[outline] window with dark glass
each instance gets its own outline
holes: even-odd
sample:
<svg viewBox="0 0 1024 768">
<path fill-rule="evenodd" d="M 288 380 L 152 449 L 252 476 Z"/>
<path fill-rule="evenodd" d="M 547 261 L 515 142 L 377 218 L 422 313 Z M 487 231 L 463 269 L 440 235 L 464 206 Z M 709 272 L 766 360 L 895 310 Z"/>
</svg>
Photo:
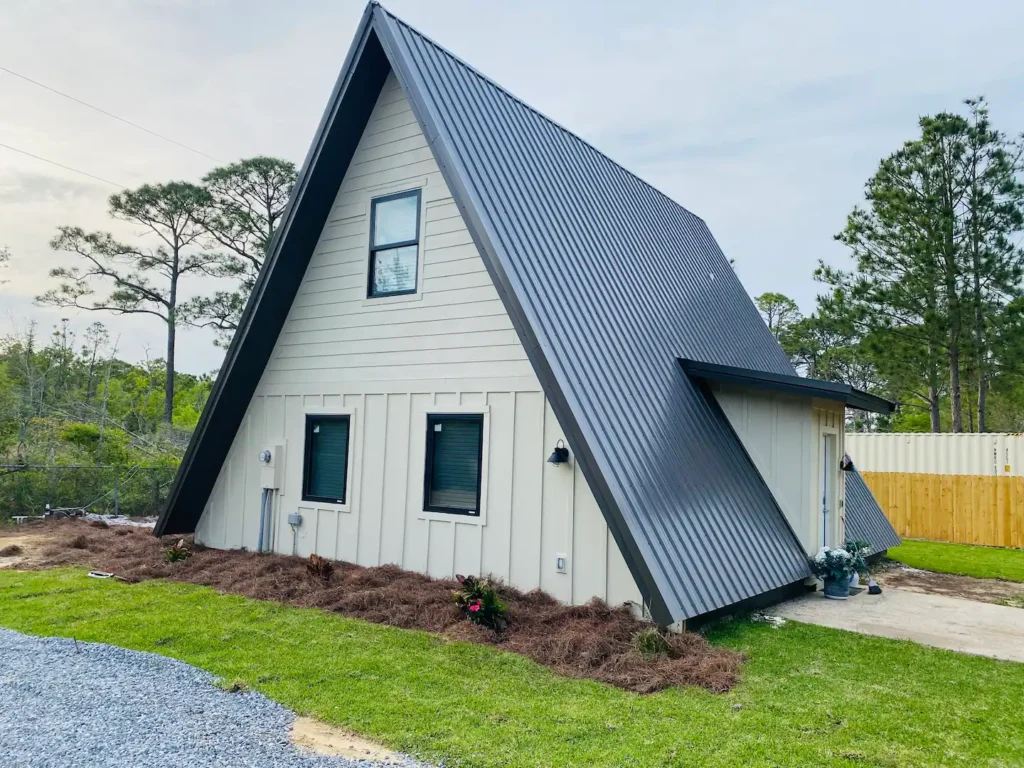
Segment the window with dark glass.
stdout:
<svg viewBox="0 0 1024 768">
<path fill-rule="evenodd" d="M 461 414 L 439 415 L 430 414 L 427 418 L 427 435 L 424 502 L 424 510 L 469 515 L 479 515 L 480 503 L 482 451 L 483 443 L 483 414 Z"/>
<path fill-rule="evenodd" d="M 350 426 L 350 417 L 346 415 L 319 416 L 307 415 L 306 424 L 302 499 L 330 503 L 345 504 L 347 497 L 347 476 Z"/>
<path fill-rule="evenodd" d="M 370 232 L 370 253 L 368 297 L 373 298 L 416 293 L 417 287 L 417 276 L 420 217 L 420 190 L 414 190 L 376 198 L 371 203 Z"/>
</svg>

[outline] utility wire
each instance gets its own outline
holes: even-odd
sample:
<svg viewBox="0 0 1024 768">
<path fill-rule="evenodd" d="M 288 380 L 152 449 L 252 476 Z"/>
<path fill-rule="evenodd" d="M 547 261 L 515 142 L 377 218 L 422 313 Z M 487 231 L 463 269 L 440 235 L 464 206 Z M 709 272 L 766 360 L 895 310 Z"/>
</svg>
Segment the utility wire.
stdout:
<svg viewBox="0 0 1024 768">
<path fill-rule="evenodd" d="M 0 70 L 72 101 L 165 141 L 217 162 L 217 159 L 206 153 L 145 127 L 63 92 L 0 65 Z"/>
<path fill-rule="evenodd" d="M 14 147 L 6 144 L 0 143 L 0 147 L 7 149 L 12 151 L 53 165 L 93 179 L 123 189 L 127 188 L 123 185 L 94 175 L 66 165 L 48 159 Z"/>
</svg>

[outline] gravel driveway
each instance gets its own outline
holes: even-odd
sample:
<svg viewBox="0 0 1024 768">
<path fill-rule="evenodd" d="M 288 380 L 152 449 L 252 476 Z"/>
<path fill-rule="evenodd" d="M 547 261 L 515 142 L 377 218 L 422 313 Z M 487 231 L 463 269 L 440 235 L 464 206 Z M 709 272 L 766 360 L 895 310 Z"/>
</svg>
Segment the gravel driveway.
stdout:
<svg viewBox="0 0 1024 768">
<path fill-rule="evenodd" d="M 212 675 L 171 658 L 99 644 L 83 643 L 61 638 L 36 638 L 0 628 L 0 767 L 87 766 L 94 768 L 136 768 L 146 766 L 289 768 L 351 768 L 381 764 L 300 752 L 291 743 L 287 732 L 295 714 L 255 692 L 229 693 L 216 687 Z M 387 763 L 413 768 L 420 765 L 410 760 Z"/>
</svg>

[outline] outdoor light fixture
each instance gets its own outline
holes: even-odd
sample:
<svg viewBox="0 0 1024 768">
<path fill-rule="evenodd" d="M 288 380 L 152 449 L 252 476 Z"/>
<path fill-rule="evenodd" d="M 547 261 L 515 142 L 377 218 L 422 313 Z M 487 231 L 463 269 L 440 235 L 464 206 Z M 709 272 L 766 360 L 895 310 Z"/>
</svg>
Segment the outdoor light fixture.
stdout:
<svg viewBox="0 0 1024 768">
<path fill-rule="evenodd" d="M 853 471 L 854 466 L 852 461 L 848 455 L 844 455 L 840 463 L 840 469 L 843 471 Z"/>
<path fill-rule="evenodd" d="M 547 461 L 555 466 L 565 464 L 569 461 L 569 451 L 567 447 L 565 447 L 564 443 L 561 439 L 559 439 L 553 452 Z"/>
</svg>

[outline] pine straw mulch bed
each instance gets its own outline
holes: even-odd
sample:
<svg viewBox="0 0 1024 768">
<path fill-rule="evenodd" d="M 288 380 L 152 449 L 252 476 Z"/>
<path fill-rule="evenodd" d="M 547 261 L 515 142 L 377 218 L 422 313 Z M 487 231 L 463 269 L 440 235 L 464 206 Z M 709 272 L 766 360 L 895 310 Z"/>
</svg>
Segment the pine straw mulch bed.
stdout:
<svg viewBox="0 0 1024 768">
<path fill-rule="evenodd" d="M 652 626 L 633 617 L 628 607 L 611 607 L 597 599 L 584 606 L 565 606 L 541 591 L 524 592 L 498 584 L 499 594 L 508 607 L 509 629 L 499 634 L 465 620 L 453 602 L 452 592 L 459 587 L 455 581 L 434 579 L 390 565 L 368 568 L 336 561 L 330 578 L 325 581 L 307 573 L 307 560 L 298 557 L 196 547 L 191 558 L 173 563 L 165 562 L 165 551 L 181 537 L 154 538 L 150 530 L 71 521 L 33 525 L 34 532 L 45 532 L 45 543 L 26 565 L 33 568 L 84 566 L 110 572 L 130 582 L 165 579 L 212 587 L 218 591 L 302 607 L 318 608 L 384 625 L 438 633 L 454 639 L 491 645 L 529 658 L 564 676 L 592 679 L 644 695 L 674 686 L 698 686 L 714 692 L 725 692 L 736 684 L 743 654 L 714 646 L 696 633 L 665 634 L 667 652 L 650 657 L 636 649 L 633 637 Z"/>
</svg>

